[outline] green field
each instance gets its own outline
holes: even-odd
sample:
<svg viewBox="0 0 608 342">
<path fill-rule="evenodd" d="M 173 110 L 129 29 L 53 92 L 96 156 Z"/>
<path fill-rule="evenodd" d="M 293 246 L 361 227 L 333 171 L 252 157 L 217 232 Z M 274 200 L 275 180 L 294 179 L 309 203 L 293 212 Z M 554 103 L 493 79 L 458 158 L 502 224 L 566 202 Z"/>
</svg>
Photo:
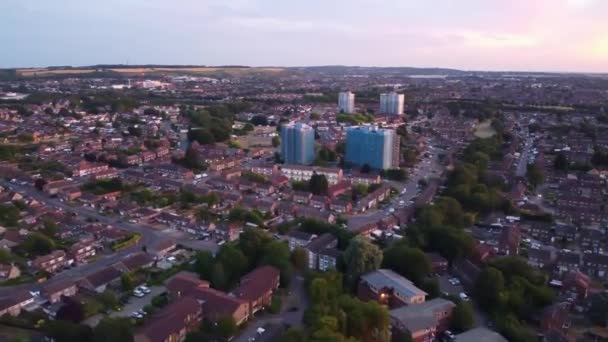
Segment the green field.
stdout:
<svg viewBox="0 0 608 342">
<path fill-rule="evenodd" d="M 487 120 L 478 124 L 475 130 L 474 135 L 479 138 L 483 138 L 482 139 L 491 137 L 495 135 L 496 131 L 492 128 L 491 124 L 491 120 Z"/>
</svg>

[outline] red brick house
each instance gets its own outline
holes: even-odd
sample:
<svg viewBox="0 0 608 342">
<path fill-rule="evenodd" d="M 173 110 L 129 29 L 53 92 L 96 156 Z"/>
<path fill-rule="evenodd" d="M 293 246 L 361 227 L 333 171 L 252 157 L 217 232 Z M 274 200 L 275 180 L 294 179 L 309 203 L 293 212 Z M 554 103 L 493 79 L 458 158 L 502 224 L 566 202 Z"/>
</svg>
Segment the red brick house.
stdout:
<svg viewBox="0 0 608 342">
<path fill-rule="evenodd" d="M 250 315 L 252 315 L 259 310 L 264 308 L 266 306 L 270 305 L 273 293 L 279 287 L 280 275 L 280 271 L 274 267 L 270 266 L 263 266 L 255 269 L 241 278 L 239 287 L 232 292 L 238 298 L 246 301 L 249 303 L 250 311 Z"/>
<path fill-rule="evenodd" d="M 198 329 L 200 323 L 203 317 L 202 305 L 195 299 L 191 297 L 182 297 L 163 308 L 152 316 L 135 334 L 134 339 L 135 342 L 175 342 L 184 340 L 187 333 Z"/>
</svg>

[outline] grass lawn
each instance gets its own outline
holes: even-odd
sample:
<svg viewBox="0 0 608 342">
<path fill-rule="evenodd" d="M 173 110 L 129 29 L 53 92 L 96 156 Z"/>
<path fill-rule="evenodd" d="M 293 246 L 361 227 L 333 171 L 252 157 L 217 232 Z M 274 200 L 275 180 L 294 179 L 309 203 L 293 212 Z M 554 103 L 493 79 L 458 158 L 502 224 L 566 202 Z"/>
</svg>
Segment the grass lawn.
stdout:
<svg viewBox="0 0 608 342">
<path fill-rule="evenodd" d="M 477 125 L 477 126 L 474 133 L 475 136 L 482 139 L 489 138 L 495 135 L 496 131 L 492 128 L 490 120 L 487 120 Z"/>
</svg>

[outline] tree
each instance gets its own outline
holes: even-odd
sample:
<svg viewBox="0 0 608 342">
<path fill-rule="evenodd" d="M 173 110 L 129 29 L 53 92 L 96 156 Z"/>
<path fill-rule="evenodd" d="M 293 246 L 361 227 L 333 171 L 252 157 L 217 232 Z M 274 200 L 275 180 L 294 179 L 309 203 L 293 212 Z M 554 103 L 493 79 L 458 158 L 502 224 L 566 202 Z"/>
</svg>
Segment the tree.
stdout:
<svg viewBox="0 0 608 342">
<path fill-rule="evenodd" d="M 307 341 L 305 332 L 301 329 L 295 328 L 288 328 L 282 335 L 280 339 L 280 342 L 305 342 Z"/>
<path fill-rule="evenodd" d="M 260 262 L 261 265 L 268 265 L 276 267 L 280 270 L 280 279 L 282 287 L 287 287 L 291 278 L 292 272 L 291 263 L 289 262 L 290 258 L 290 253 L 288 244 L 286 242 L 273 240 L 273 241 L 264 246 L 264 252 Z"/>
<path fill-rule="evenodd" d="M 93 342 L 105 342 L 109 341 L 116 342 L 133 342 L 134 340 L 131 322 L 129 318 L 114 318 L 104 317 L 93 330 Z"/>
<path fill-rule="evenodd" d="M 194 269 L 197 273 L 201 279 L 211 280 L 213 266 L 214 264 L 214 258 L 211 252 L 207 251 L 198 251 L 195 257 Z"/>
<path fill-rule="evenodd" d="M 325 175 L 318 174 L 314 173 L 311 177 L 309 181 L 309 191 L 316 195 L 323 195 L 327 193 L 328 186 L 328 182 L 325 176 Z"/>
<path fill-rule="evenodd" d="M 61 306 L 57 312 L 56 319 L 60 320 L 69 321 L 75 323 L 79 323 L 84 320 L 85 316 L 85 312 L 84 308 L 82 304 L 76 300 L 72 298 L 66 298 L 64 305 Z"/>
<path fill-rule="evenodd" d="M 41 178 L 37 178 L 35 182 L 34 183 L 35 188 L 40 191 L 43 191 L 43 188 L 46 184 L 47 183 L 45 179 Z"/>
<path fill-rule="evenodd" d="M 556 170 L 567 171 L 570 164 L 566 156 L 562 153 L 558 153 L 554 161 L 554 167 Z"/>
<path fill-rule="evenodd" d="M 213 288 L 224 289 L 228 287 L 228 279 L 225 272 L 224 267 L 220 262 L 214 264 L 212 269 L 211 272 L 210 280 Z"/>
<path fill-rule="evenodd" d="M 346 277 L 350 285 L 354 285 L 361 275 L 378 269 L 381 265 L 383 256 L 381 249 L 363 237 L 359 236 L 351 240 L 347 248 L 344 253 L 344 260 L 346 267 Z"/>
<path fill-rule="evenodd" d="M 274 136 L 272 139 L 272 146 L 276 148 L 277 147 L 280 145 L 281 141 L 279 137 L 278 136 Z"/>
<path fill-rule="evenodd" d="M 199 153 L 190 144 L 186 150 L 184 157 L 182 161 L 183 166 L 195 170 L 202 170 L 206 169 L 206 166 Z"/>
<path fill-rule="evenodd" d="M 478 276 L 475 284 L 474 291 L 475 296 L 480 306 L 486 310 L 491 311 L 496 309 L 500 303 L 500 297 L 505 287 L 505 280 L 501 271 L 493 267 L 487 267 Z"/>
<path fill-rule="evenodd" d="M 473 309 L 469 302 L 465 301 L 460 301 L 456 306 L 453 311 L 451 325 L 452 325 L 452 329 L 458 332 L 463 332 L 468 330 L 472 328 L 474 324 L 474 316 Z"/>
<path fill-rule="evenodd" d="M 544 175 L 541 169 L 535 164 L 528 164 L 527 169 L 527 171 L 526 175 L 529 183 L 535 188 L 544 182 Z"/>
<path fill-rule="evenodd" d="M 591 297 L 591 304 L 589 310 L 589 317 L 593 323 L 604 327 L 608 325 L 608 296 L 605 294 L 599 294 Z"/>
<path fill-rule="evenodd" d="M 54 241 L 42 233 L 34 232 L 27 236 L 22 244 L 23 249 L 27 252 L 32 255 L 45 255 L 51 253 L 55 249 L 55 245 Z"/>
<path fill-rule="evenodd" d="M 107 309 L 110 310 L 117 309 L 115 308 L 119 305 L 119 301 L 117 296 L 115 292 L 111 290 L 107 289 L 102 293 L 97 296 L 98 301 Z"/>
<path fill-rule="evenodd" d="M 385 250 L 383 258 L 383 267 L 391 269 L 410 280 L 416 284 L 421 284 L 427 274 L 431 272 L 431 264 L 424 252 L 417 248 L 410 248 L 404 243 L 398 243 Z"/>
<path fill-rule="evenodd" d="M 314 278 L 310 284 L 309 293 L 310 291 L 310 296 L 312 303 L 318 304 L 327 303 L 329 298 L 328 295 L 328 285 L 326 280 L 322 278 Z"/>
<path fill-rule="evenodd" d="M 219 262 L 223 267 L 223 271 L 225 272 L 225 276 L 228 283 L 224 285 L 228 286 L 234 284 L 243 274 L 248 268 L 249 264 L 247 258 L 242 251 L 235 247 L 230 245 L 225 245 L 220 248 L 215 261 Z"/>
<path fill-rule="evenodd" d="M 297 247 L 292 251 L 291 256 L 291 260 L 295 268 L 299 270 L 303 270 L 307 268 L 308 266 L 308 251 L 300 247 Z"/>
<path fill-rule="evenodd" d="M 273 241 L 271 237 L 268 233 L 263 230 L 259 229 L 246 229 L 239 237 L 238 248 L 243 252 L 250 262 L 250 266 L 256 265 L 262 256 L 266 245 Z"/>
<path fill-rule="evenodd" d="M 365 164 L 361 167 L 360 172 L 366 174 L 371 172 L 371 166 L 369 164 Z"/>
<path fill-rule="evenodd" d="M 135 280 L 132 274 L 130 273 L 123 273 L 121 276 L 121 286 L 123 291 L 128 292 L 132 291 L 135 286 Z"/>
<path fill-rule="evenodd" d="M 405 181 L 407 178 L 407 174 L 405 170 L 401 168 L 397 168 L 395 169 L 391 169 L 384 171 L 384 174 L 386 178 L 391 180 L 398 181 Z"/>
<path fill-rule="evenodd" d="M 47 320 L 44 326 L 44 330 L 48 336 L 52 338 L 56 342 L 92 341 L 92 331 L 90 327 L 85 325 L 82 325 L 63 320 Z"/>
<path fill-rule="evenodd" d="M 217 327 L 216 325 L 217 333 L 217 334 L 225 339 L 229 339 L 230 337 L 234 336 L 238 329 L 237 325 L 233 317 L 231 316 L 227 316 L 220 318 L 217 322 Z"/>
<path fill-rule="evenodd" d="M 254 125 L 255 126 L 267 126 L 268 124 L 268 120 L 266 116 L 262 115 L 256 115 L 251 118 L 250 123 Z"/>
</svg>

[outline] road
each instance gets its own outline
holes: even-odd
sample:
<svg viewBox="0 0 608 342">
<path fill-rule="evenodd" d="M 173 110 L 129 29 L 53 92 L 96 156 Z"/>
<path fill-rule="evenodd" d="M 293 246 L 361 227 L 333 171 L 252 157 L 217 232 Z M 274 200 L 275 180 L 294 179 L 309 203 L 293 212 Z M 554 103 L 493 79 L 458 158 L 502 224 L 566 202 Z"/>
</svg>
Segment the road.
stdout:
<svg viewBox="0 0 608 342">
<path fill-rule="evenodd" d="M 447 275 L 443 275 L 438 277 L 438 281 L 441 293 L 446 293 L 453 296 L 458 297 L 460 293 L 466 292 L 465 291 L 462 285 L 453 285 L 449 283 L 449 279 L 453 276 Z M 473 303 L 474 327 L 482 327 L 487 325 L 487 319 L 485 315 L 480 308 L 476 306 L 473 302 L 470 303 Z"/>
<path fill-rule="evenodd" d="M 4 180 L 0 180 L 0 185 L 31 197 L 49 207 L 60 209 L 66 211 L 73 212 L 84 218 L 93 218 L 104 224 L 111 225 L 124 230 L 141 234 L 142 237 L 138 245 L 123 250 L 110 255 L 105 255 L 89 263 L 72 268 L 61 272 L 55 275 L 44 284 L 46 284 L 58 282 L 67 279 L 75 280 L 93 273 L 105 267 L 109 266 L 122 260 L 129 254 L 136 252 L 141 251 L 142 246 L 152 246 L 164 239 L 170 238 L 169 234 L 163 233 L 159 231 L 155 228 L 145 224 L 133 224 L 125 222 L 120 219 L 110 217 L 100 214 L 93 209 L 79 206 L 71 206 L 47 195 L 30 186 L 25 186 L 8 182 Z M 24 290 L 36 291 L 40 290 L 41 284 L 24 284 L 12 286 L 0 287 L 0 298 L 9 296 L 17 290 Z M 188 239 L 179 239 L 177 242 L 184 245 L 189 248 L 200 250 L 209 250 L 213 252 L 217 251 L 217 245 L 213 243 L 195 241 Z"/>
<path fill-rule="evenodd" d="M 422 159 L 415 168 L 411 169 L 410 175 L 405 183 L 392 181 L 386 181 L 399 191 L 399 195 L 394 197 L 391 201 L 389 206 L 384 210 L 366 211 L 368 212 L 347 217 L 349 230 L 355 230 L 359 227 L 372 222 L 376 222 L 384 217 L 389 216 L 388 207 L 393 208 L 396 210 L 405 206 L 408 206 L 407 202 L 411 201 L 418 196 L 418 185 L 420 180 L 430 177 L 439 177 L 444 169 L 438 160 L 438 156 L 442 151 L 435 148 L 428 151 L 431 157 Z M 400 200 L 407 204 L 403 206 L 399 205 Z M 405 193 L 401 192 L 405 189 Z"/>
<path fill-rule="evenodd" d="M 527 170 L 528 161 L 531 151 L 533 147 L 533 139 L 530 137 L 528 137 L 525 142 L 524 148 L 523 149 L 520 155 L 520 157 L 517 165 L 516 174 L 517 177 L 525 177 Z"/>
</svg>

